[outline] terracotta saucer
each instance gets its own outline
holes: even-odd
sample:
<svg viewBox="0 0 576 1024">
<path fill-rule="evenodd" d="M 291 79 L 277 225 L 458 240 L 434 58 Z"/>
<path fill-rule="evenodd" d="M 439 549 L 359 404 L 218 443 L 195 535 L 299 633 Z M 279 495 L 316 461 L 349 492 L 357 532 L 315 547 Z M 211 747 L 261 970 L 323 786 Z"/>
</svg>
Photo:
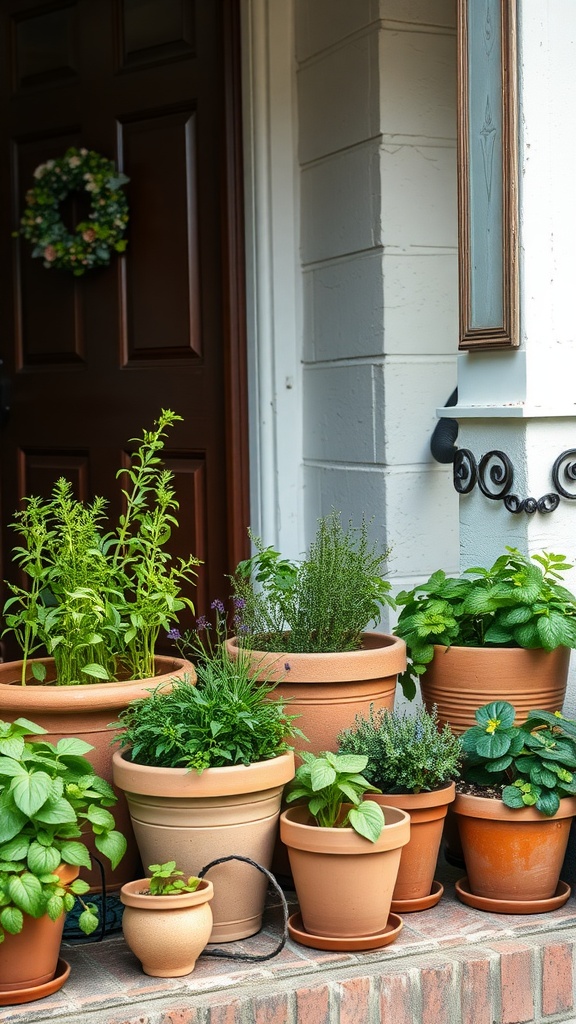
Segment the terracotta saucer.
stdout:
<svg viewBox="0 0 576 1024">
<path fill-rule="evenodd" d="M 430 894 L 424 897 L 401 900 L 392 900 L 391 909 L 394 913 L 407 913 L 421 911 L 428 909 L 436 905 L 442 897 L 444 890 L 443 885 L 434 879 Z"/>
<path fill-rule="evenodd" d="M 70 973 L 70 965 L 64 960 L 60 958 L 58 961 L 55 974 L 51 980 L 40 985 L 28 988 L 15 990 L 8 992 L 0 992 L 0 1006 L 4 1006 L 17 1005 L 41 999 L 47 997 L 60 989 L 65 983 Z"/>
<path fill-rule="evenodd" d="M 386 928 L 381 933 L 360 937 L 336 938 L 314 935 L 306 931 L 303 926 L 301 915 L 299 912 L 290 916 L 288 923 L 289 936 L 295 941 L 310 948 L 329 951 L 343 951 L 350 952 L 371 950 L 381 948 L 395 941 L 403 926 L 403 920 L 397 915 L 392 912 L 389 916 Z"/>
<path fill-rule="evenodd" d="M 470 891 L 467 876 L 455 883 L 456 894 L 462 902 L 477 909 L 481 910 L 507 914 L 530 914 L 550 912 L 557 909 L 566 903 L 571 893 L 571 887 L 565 882 L 559 881 L 555 894 L 552 898 L 537 900 L 502 900 L 478 896 Z"/>
</svg>

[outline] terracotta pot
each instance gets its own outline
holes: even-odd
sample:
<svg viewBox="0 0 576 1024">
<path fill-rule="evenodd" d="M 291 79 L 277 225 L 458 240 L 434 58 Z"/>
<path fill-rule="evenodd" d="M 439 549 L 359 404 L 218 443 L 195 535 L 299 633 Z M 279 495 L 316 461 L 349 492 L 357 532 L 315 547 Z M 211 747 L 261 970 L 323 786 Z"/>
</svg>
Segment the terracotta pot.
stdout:
<svg viewBox="0 0 576 1024">
<path fill-rule="evenodd" d="M 449 806 L 455 799 L 455 782 L 435 790 L 411 794 L 367 794 L 367 798 L 372 800 L 383 806 L 398 807 L 410 815 L 410 840 L 402 849 L 399 871 L 392 898 L 393 903 L 420 900 L 430 895 L 432 888 L 446 814 Z"/>
<path fill-rule="evenodd" d="M 212 883 L 204 878 L 195 892 L 161 896 L 146 894 L 149 879 L 144 878 L 124 884 L 120 892 L 120 898 L 125 907 L 122 919 L 122 929 L 127 945 L 141 962 L 144 973 L 156 977 L 180 977 L 193 972 L 198 957 L 207 944 L 211 934 L 213 921 L 210 903 L 214 895 Z"/>
<path fill-rule="evenodd" d="M 548 817 L 531 807 L 520 809 L 510 809 L 500 800 L 457 793 L 453 808 L 457 819 L 470 890 L 476 895 L 489 899 L 523 901 L 552 899 L 556 891 L 569 835 L 572 818 L 576 813 L 576 797 L 563 798 L 559 810 L 554 817 Z"/>
<path fill-rule="evenodd" d="M 4 941 L 0 945 L 0 993 L 16 992 L 42 986 L 53 978 L 56 971 L 65 919 L 64 913 L 56 921 L 52 921 L 47 914 L 39 918 L 33 918 L 25 913 L 23 930 L 16 935 L 6 934 Z M 79 871 L 78 867 L 62 864 L 56 871 L 62 881 L 68 884 L 78 877 Z M 39 998 L 45 993 L 40 993 Z"/>
<path fill-rule="evenodd" d="M 383 807 L 386 823 L 379 839 L 374 843 L 360 836 L 351 828 L 323 828 L 315 826 L 306 806 L 298 805 L 285 810 L 280 817 L 280 835 L 287 848 L 304 927 L 310 934 L 331 938 L 359 938 L 383 932 L 387 923 L 402 850 L 410 838 L 410 819 L 407 813 L 397 808 Z"/>
<path fill-rule="evenodd" d="M 294 776 L 294 757 L 292 752 L 253 765 L 206 769 L 201 774 L 183 769 L 158 768 L 131 763 L 118 751 L 113 756 L 114 781 L 125 792 L 142 861 L 146 865 L 174 860 L 185 874 L 198 874 L 210 861 L 223 857 L 237 855 L 248 857 L 266 868 L 270 869 L 283 788 Z M 267 886 L 266 877 L 260 872 L 245 863 L 229 862 L 212 868 L 210 874 L 216 893 L 212 908 L 214 923 L 211 941 L 225 942 L 249 936 L 260 930 Z"/>
<path fill-rule="evenodd" d="M 170 686 L 173 679 L 187 676 L 195 683 L 196 675 L 192 664 L 184 660 L 170 657 L 157 657 L 157 675 L 150 679 L 63 686 L 54 685 L 53 659 L 37 659 L 48 666 L 48 683 L 39 684 L 31 680 L 25 687 L 19 684 L 22 662 L 9 662 L 0 664 L 0 719 L 12 721 L 21 716 L 29 719 L 47 730 L 46 740 L 53 743 L 64 737 L 77 737 L 92 745 L 94 749 L 87 755 L 96 773 L 112 784 L 112 739 L 120 732 L 108 727 L 132 700 L 149 696 L 150 691 L 159 685 Z M 91 852 L 99 857 L 104 865 L 107 891 L 118 890 L 123 883 L 141 874 L 141 866 L 131 827 L 129 813 L 123 796 L 120 792 L 118 803 L 110 809 L 114 816 L 117 829 L 127 837 L 128 850 L 115 872 L 96 850 L 91 832 L 86 834 L 86 844 Z M 96 864 L 90 872 L 82 868 L 81 877 L 87 880 L 95 892 L 101 889 L 101 876 Z"/>
<path fill-rule="evenodd" d="M 364 633 L 362 647 L 359 651 L 313 654 L 291 653 L 270 653 L 239 648 L 235 637 L 228 641 L 227 646 L 231 656 L 237 657 L 240 649 L 252 659 L 254 678 L 278 683 L 275 694 L 290 702 L 290 712 L 300 716 L 296 723 L 308 739 L 309 743 L 296 739 L 294 745 L 296 751 L 303 749 L 316 754 L 326 750 L 336 750 L 336 737 L 341 730 L 352 725 L 357 714 L 368 715 L 371 704 L 393 710 L 397 677 L 406 667 L 406 651 L 404 641 L 399 638 L 377 633 Z"/>
<path fill-rule="evenodd" d="M 437 705 L 440 727 L 447 721 L 453 732 L 459 734 L 476 724 L 474 716 L 476 710 L 487 702 L 498 700 L 507 701 L 514 705 L 517 712 L 517 725 L 524 721 L 532 708 L 554 711 L 562 709 L 565 696 L 570 653 L 569 648 L 561 647 L 551 652 L 518 648 L 505 648 L 445 647 L 436 645 L 433 659 L 420 679 L 422 697 L 428 711 Z"/>
</svg>

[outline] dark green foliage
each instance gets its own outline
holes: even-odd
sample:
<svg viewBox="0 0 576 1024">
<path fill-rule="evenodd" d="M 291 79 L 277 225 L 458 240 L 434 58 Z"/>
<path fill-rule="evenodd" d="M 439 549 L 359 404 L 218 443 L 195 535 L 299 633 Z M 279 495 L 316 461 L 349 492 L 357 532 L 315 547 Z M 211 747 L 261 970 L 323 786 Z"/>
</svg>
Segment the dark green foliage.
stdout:
<svg viewBox="0 0 576 1024">
<path fill-rule="evenodd" d="M 361 646 L 362 633 L 370 622 L 378 625 L 383 604 L 395 605 L 389 595 L 390 583 L 383 579 L 384 567 L 389 552 L 369 543 L 366 522 L 357 529 L 350 524 L 344 531 L 339 513 L 335 512 L 319 520 L 317 532 L 305 559 L 299 562 L 284 560 L 271 547 L 265 548 L 260 539 L 250 534 L 257 550 L 253 557 L 239 564 L 232 579 L 236 605 L 242 608 L 238 637 L 240 643 L 255 650 L 309 653 L 355 650 Z"/>
<path fill-rule="evenodd" d="M 16 934 L 22 930 L 25 913 L 37 919 L 47 913 L 53 921 L 73 907 L 76 898 L 87 892 L 89 885 L 79 878 L 68 885 L 62 885 L 55 872 L 62 863 L 90 868 L 90 856 L 82 838 L 84 829 L 94 832 L 96 848 L 116 867 L 125 852 L 126 840 L 114 827 L 114 818 L 107 808 L 116 804 L 117 798 L 109 783 L 93 773 L 93 768 L 83 755 L 93 748 L 81 739 L 66 736 L 55 745 L 40 739 L 47 730 L 21 717 L 13 723 L 0 722 L 0 942 L 4 940 L 5 933 Z M 80 928 L 88 935 L 98 926 L 95 906 L 80 901 L 85 909 L 79 918 Z M 30 734 L 37 739 L 32 743 L 25 738 Z"/>
<path fill-rule="evenodd" d="M 288 803 L 296 800 L 305 801 L 312 816 L 320 827 L 351 827 L 360 835 L 374 843 L 379 838 L 384 824 L 384 817 L 381 807 L 373 801 L 364 801 L 365 792 L 380 792 L 360 773 L 366 768 L 367 758 L 363 756 L 349 755 L 338 755 L 328 751 L 316 756 L 307 752 L 301 752 L 302 763 L 297 770 L 295 778 L 288 788 L 285 797 Z M 342 814 L 344 803 L 352 805 L 346 814 Z"/>
<path fill-rule="evenodd" d="M 539 648 L 550 651 L 559 646 L 576 648 L 576 597 L 561 584 L 562 575 L 572 567 L 563 556 L 544 552 L 529 559 L 515 548 L 506 548 L 506 553 L 500 556 L 491 568 L 472 567 L 459 578 L 449 578 L 441 569 L 434 573 L 427 582 L 397 595 L 397 603 L 403 606 L 395 631 L 407 644 L 408 668 L 399 678 L 406 696 L 411 700 L 415 694 L 415 680 L 424 673 L 434 654 L 434 645 L 481 646 Z"/>
<path fill-rule="evenodd" d="M 363 775 L 384 793 L 416 793 L 435 789 L 458 777 L 462 758 L 462 751 L 458 738 L 453 735 L 448 725 L 439 731 L 437 711 L 429 715 L 424 708 L 419 708 L 413 716 L 380 708 L 375 711 L 372 704 L 368 717 L 356 716 L 353 727 L 342 732 L 338 737 L 339 753 L 365 755 L 369 759 Z"/>
<path fill-rule="evenodd" d="M 530 711 L 526 722 L 520 727 L 514 726 L 515 710 L 511 704 L 505 701 L 488 703 L 475 713 L 477 723 L 460 737 L 465 756 L 464 778 L 480 786 L 502 787 L 502 800 L 510 808 L 533 806 L 547 816 L 552 816 L 557 812 L 562 797 L 576 795 L 576 722 L 566 718 L 559 712 L 553 713 L 538 710 Z"/>
</svg>

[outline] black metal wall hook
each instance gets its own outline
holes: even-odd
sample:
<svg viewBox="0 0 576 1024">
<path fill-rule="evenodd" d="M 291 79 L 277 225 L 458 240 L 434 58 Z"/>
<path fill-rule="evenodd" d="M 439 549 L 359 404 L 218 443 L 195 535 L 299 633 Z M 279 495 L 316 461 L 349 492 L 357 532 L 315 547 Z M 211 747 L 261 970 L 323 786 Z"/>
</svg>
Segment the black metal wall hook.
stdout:
<svg viewBox="0 0 576 1024">
<path fill-rule="evenodd" d="M 203 878 L 212 867 L 234 860 L 246 863 L 264 874 L 277 893 L 280 897 L 283 914 L 283 933 L 280 941 L 271 953 L 265 954 L 255 954 L 233 953 L 217 948 L 212 950 L 205 949 L 201 955 L 254 962 L 260 962 L 268 960 L 279 954 L 284 947 L 288 938 L 288 919 L 289 915 L 287 902 L 285 896 L 274 875 L 267 869 L 258 863 L 247 857 L 238 855 L 230 855 L 212 861 L 201 869 L 197 876 Z"/>
</svg>

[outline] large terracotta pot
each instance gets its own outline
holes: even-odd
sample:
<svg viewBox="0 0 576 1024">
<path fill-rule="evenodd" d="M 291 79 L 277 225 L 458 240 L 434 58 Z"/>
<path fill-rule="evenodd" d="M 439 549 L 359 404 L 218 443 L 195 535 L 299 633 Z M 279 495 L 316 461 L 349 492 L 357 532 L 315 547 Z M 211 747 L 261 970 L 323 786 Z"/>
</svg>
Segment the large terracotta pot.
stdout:
<svg viewBox="0 0 576 1024">
<path fill-rule="evenodd" d="M 386 823 L 378 840 L 373 843 L 358 834 L 351 828 L 323 828 L 314 824 L 306 806 L 298 805 L 283 811 L 280 820 L 281 839 L 287 847 L 304 928 L 311 935 L 329 938 L 355 939 L 382 933 L 387 925 L 402 849 L 410 838 L 410 819 L 407 813 L 397 808 L 383 807 Z"/>
<path fill-rule="evenodd" d="M 0 945 L 0 993 L 18 992 L 24 991 L 44 985 L 52 979 L 56 971 L 65 919 L 64 913 L 55 922 L 46 914 L 39 918 L 33 918 L 25 913 L 23 930 L 16 935 L 6 934 L 4 941 Z M 78 875 L 79 867 L 61 864 L 56 872 L 65 884 L 71 883 Z M 44 993 L 40 992 L 36 998 L 42 998 Z M 15 1002 L 28 1001 L 16 998 Z"/>
<path fill-rule="evenodd" d="M 113 757 L 114 781 L 125 792 L 142 861 L 146 868 L 151 864 L 175 860 L 184 874 L 197 874 L 213 860 L 228 856 L 244 856 L 269 869 L 271 864 L 283 788 L 294 776 L 294 757 L 292 752 L 252 765 L 205 769 L 201 774 L 182 768 L 161 768 L 133 764 L 117 751 Z M 245 863 L 229 862 L 212 868 L 210 874 L 216 893 L 212 907 L 214 922 L 211 941 L 225 942 L 250 936 L 261 928 L 267 883 L 263 874 Z"/>
<path fill-rule="evenodd" d="M 357 714 L 368 715 L 371 704 L 393 710 L 397 677 L 406 667 L 406 649 L 403 639 L 377 633 L 364 633 L 362 649 L 356 651 L 312 654 L 294 653 L 270 653 L 238 647 L 236 637 L 229 640 L 227 644 L 231 657 L 238 657 L 240 650 L 252 659 L 254 678 L 278 683 L 274 694 L 290 702 L 290 713 L 300 716 L 296 723 L 310 742 L 295 739 L 295 751 L 302 749 L 317 754 L 326 750 L 336 750 L 336 738 L 341 730 L 352 725 Z"/>
<path fill-rule="evenodd" d="M 561 800 L 560 809 L 554 817 L 547 817 L 534 808 L 510 809 L 501 800 L 457 793 L 453 808 L 458 824 L 470 891 L 474 894 L 491 900 L 538 901 L 551 899 L 556 892 L 568 839 L 572 818 L 576 813 L 576 797 L 567 797 Z"/>
<path fill-rule="evenodd" d="M 210 903 L 214 895 L 212 882 L 203 879 L 197 890 L 191 893 L 158 896 L 145 893 L 150 879 L 143 878 L 123 885 L 119 896 L 125 907 L 122 919 L 122 929 L 126 943 L 141 962 L 144 973 L 156 977 L 180 977 L 193 972 L 198 957 L 207 944 L 211 934 L 213 921 Z"/>
<path fill-rule="evenodd" d="M 445 647 L 436 645 L 433 659 L 420 679 L 422 697 L 428 712 L 437 705 L 440 727 L 448 722 L 453 732 L 459 734 L 475 724 L 474 712 L 484 704 L 496 700 L 507 701 L 514 705 L 517 713 L 517 723 L 523 722 L 532 708 L 553 711 L 562 709 L 565 696 L 570 653 L 569 648 L 561 647 L 551 652 L 518 648 L 462 647 Z"/>
<path fill-rule="evenodd" d="M 157 675 L 149 679 L 98 683 L 68 686 L 59 686 L 54 683 L 53 659 L 37 659 L 48 666 L 47 683 L 37 684 L 30 675 L 30 681 L 24 686 L 19 684 L 22 662 L 9 662 L 0 664 L 0 719 L 10 721 L 23 716 L 48 730 L 45 740 L 54 743 L 64 737 L 77 737 L 92 745 L 94 749 L 87 755 L 96 773 L 112 784 L 112 741 L 119 731 L 108 727 L 118 718 L 119 713 L 133 700 L 149 696 L 151 690 L 160 685 L 168 687 L 174 679 L 187 677 L 194 683 L 197 676 L 191 663 L 182 659 L 167 657 L 156 657 Z M 96 850 L 91 831 L 84 839 L 90 851 L 101 858 L 105 871 L 107 891 L 118 890 L 123 883 L 142 873 L 137 848 L 133 837 L 128 810 L 123 796 L 120 792 L 118 802 L 111 810 L 116 822 L 116 828 L 126 836 L 129 849 L 114 872 Z M 81 874 L 95 890 L 101 889 L 101 876 L 96 864 L 91 872 L 82 869 Z"/>
<path fill-rule="evenodd" d="M 455 799 L 455 782 L 438 789 L 414 794 L 367 794 L 367 798 L 383 806 L 399 808 L 410 815 L 410 840 L 402 849 L 399 871 L 392 898 L 392 910 L 402 912 L 421 909 L 418 904 L 427 900 L 431 895 L 445 818 L 449 806 Z"/>
</svg>

